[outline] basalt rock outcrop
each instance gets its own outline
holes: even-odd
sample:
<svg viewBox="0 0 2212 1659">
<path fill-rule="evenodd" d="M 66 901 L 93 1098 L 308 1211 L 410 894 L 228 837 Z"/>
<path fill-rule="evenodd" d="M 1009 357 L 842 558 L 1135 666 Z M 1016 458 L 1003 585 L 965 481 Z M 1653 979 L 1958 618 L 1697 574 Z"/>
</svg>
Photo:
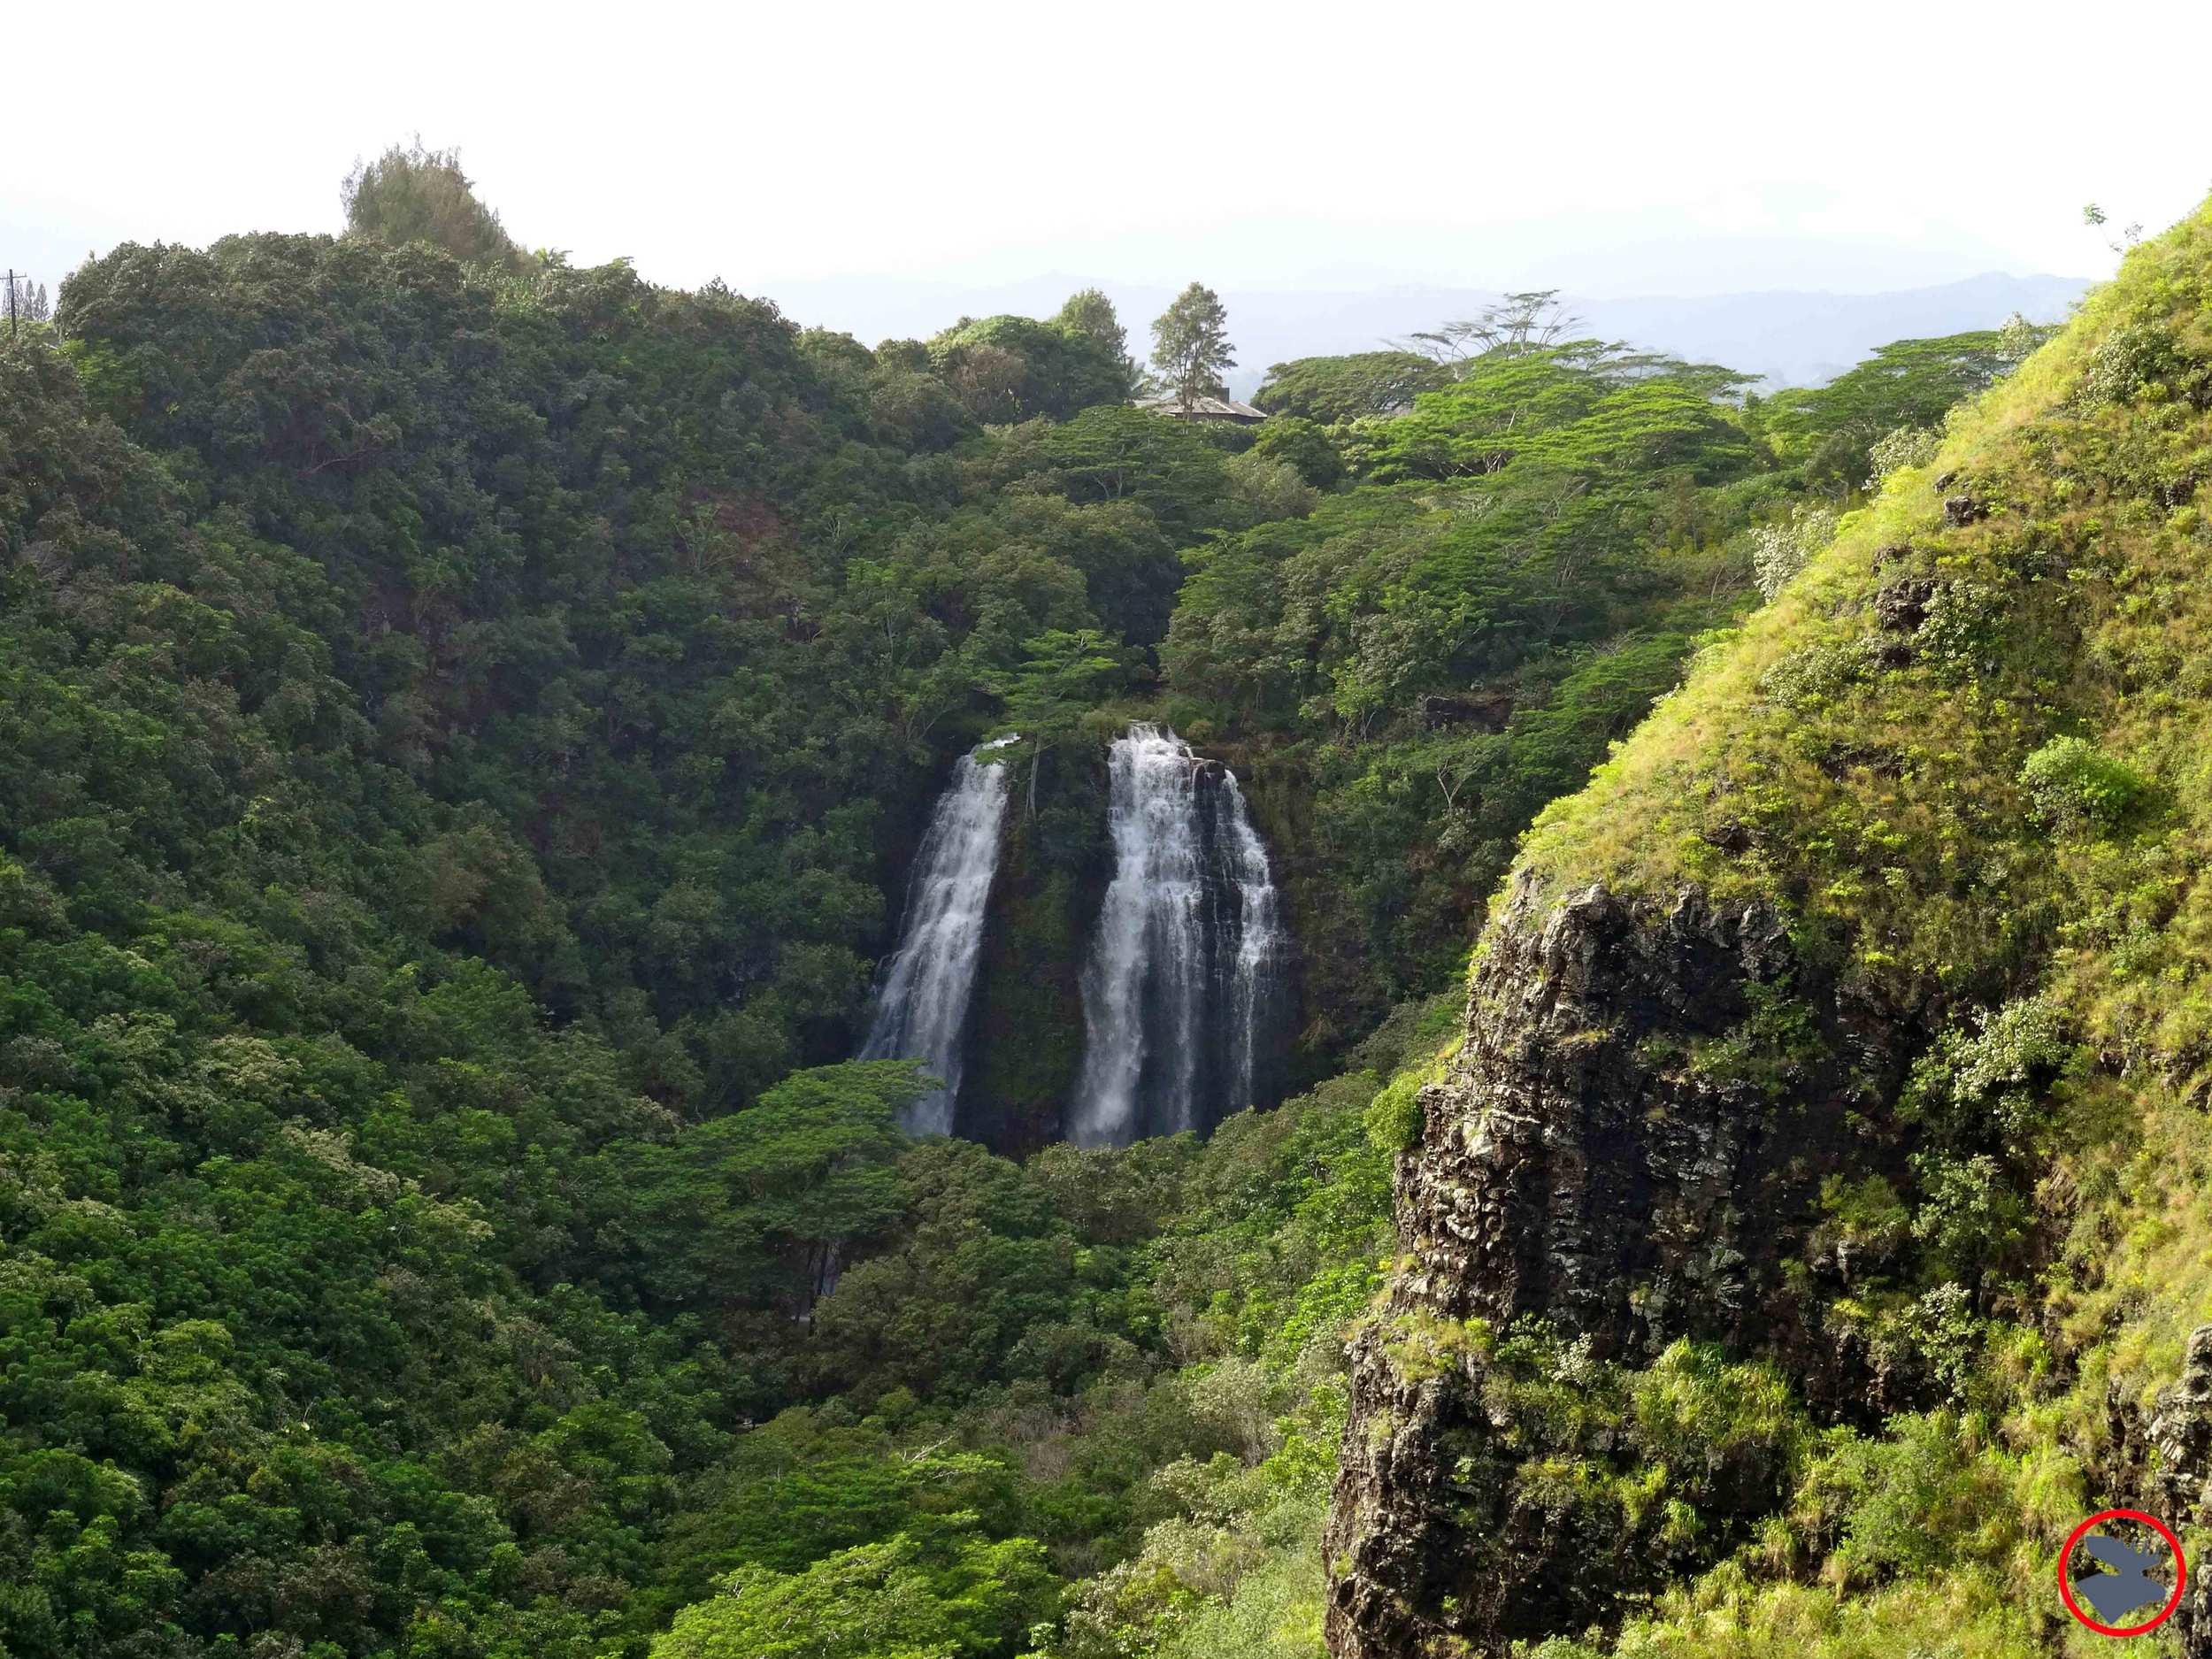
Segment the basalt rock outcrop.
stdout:
<svg viewBox="0 0 2212 1659">
<path fill-rule="evenodd" d="M 2172 1525 L 2197 1529 L 2212 1523 L 2212 1325 L 2201 1325 L 2191 1333 L 2181 1378 L 2163 1394 L 2147 1425 L 2147 1440 L 2157 1455 L 2147 1500 Z M 2191 1659 L 2212 1659 L 2212 1593 L 2208 1593 L 2201 1563 L 2194 1563 L 2175 1620 L 2182 1652 Z"/>
<path fill-rule="evenodd" d="M 1422 1141 L 1399 1160 L 1397 1211 L 1404 1256 L 1384 1309 L 1355 1341 L 1353 1403 L 1325 1548 L 1330 1572 L 1329 1651 L 1339 1659 L 1502 1654 L 1510 1641 L 1605 1622 L 1619 1594 L 1655 1567 L 1578 1527 L 1516 1478 L 1517 1466 L 1537 1453 L 1603 1459 L 1609 1445 L 1540 1446 L 1541 1431 L 1518 1422 L 1479 1341 L 1455 1341 L 1451 1333 L 1537 1319 L 1593 1360 L 1646 1361 L 1684 1335 L 1745 1353 L 1791 1352 L 1793 1370 L 1815 1378 L 1849 1364 L 1801 1329 L 1781 1264 L 1802 1250 L 1823 1176 L 1873 1155 L 1860 1110 L 1894 1090 L 1903 1047 L 1895 1014 L 1851 1006 L 1808 978 L 1781 918 L 1765 904 L 1721 906 L 1692 887 L 1664 902 L 1619 898 L 1599 884 L 1563 892 L 1524 871 L 1494 925 L 1471 989 L 1467 1041 L 1445 1079 L 1425 1092 Z M 1775 1470 L 1721 1471 L 1717 1506 L 1749 1516 L 1775 1501 Z M 1867 1392 L 1863 1377 L 1831 1376 L 1833 1390 Z"/>
</svg>

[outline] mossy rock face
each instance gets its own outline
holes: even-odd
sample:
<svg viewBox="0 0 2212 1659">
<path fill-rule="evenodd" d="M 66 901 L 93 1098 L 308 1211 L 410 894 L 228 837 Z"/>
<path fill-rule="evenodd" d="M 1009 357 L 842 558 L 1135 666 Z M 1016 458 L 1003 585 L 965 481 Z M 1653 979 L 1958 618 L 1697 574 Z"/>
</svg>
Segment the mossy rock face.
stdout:
<svg viewBox="0 0 2212 1659">
<path fill-rule="evenodd" d="M 962 1104 L 960 1130 L 1004 1155 L 1023 1156 L 1060 1137 L 1063 1107 L 1074 1088 L 1083 1056 L 1084 1030 L 1080 986 L 1085 916 L 1097 908 L 1083 902 L 1077 884 L 1063 872 L 1048 872 L 1039 881 L 1026 857 L 1010 849 L 995 895 L 979 991 L 975 1048 Z"/>
<path fill-rule="evenodd" d="M 959 1132 L 1009 1156 L 1024 1156 L 1061 1137 L 1061 1118 L 1082 1064 L 1085 1036 L 1080 984 L 1091 934 L 1110 874 L 1104 757 L 1087 747 L 1065 746 L 1046 753 L 1031 812 L 1027 756 L 1018 761 L 1006 844 L 994 887 L 975 1003 L 975 1033 L 960 1109 Z"/>
</svg>

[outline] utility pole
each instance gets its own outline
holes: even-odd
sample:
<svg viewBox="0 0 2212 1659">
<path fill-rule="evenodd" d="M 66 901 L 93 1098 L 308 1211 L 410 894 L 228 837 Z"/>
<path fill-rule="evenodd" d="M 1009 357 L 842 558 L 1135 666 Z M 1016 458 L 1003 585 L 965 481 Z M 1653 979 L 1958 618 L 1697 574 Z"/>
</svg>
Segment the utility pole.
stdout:
<svg viewBox="0 0 2212 1659">
<path fill-rule="evenodd" d="M 39 292 L 28 273 L 19 273 L 10 268 L 4 278 L 6 287 L 6 305 L 9 337 L 12 342 L 19 337 L 22 310 L 26 302 L 37 300 Z M 32 319 L 35 323 L 40 319 L 42 312 L 35 311 Z"/>
<path fill-rule="evenodd" d="M 12 342 L 17 339 L 19 331 L 20 308 L 18 289 L 19 283 L 29 287 L 30 279 L 27 273 L 19 273 L 10 267 L 5 277 L 9 336 Z"/>
</svg>

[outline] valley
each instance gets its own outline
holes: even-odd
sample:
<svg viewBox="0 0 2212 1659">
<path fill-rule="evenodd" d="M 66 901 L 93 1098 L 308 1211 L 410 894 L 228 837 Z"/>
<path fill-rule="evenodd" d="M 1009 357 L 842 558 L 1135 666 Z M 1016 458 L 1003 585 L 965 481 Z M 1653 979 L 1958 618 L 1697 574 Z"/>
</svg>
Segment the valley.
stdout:
<svg viewBox="0 0 2212 1659">
<path fill-rule="evenodd" d="M 1244 419 L 1204 420 L 1236 319 L 1194 282 L 1155 325 L 1151 388 L 1104 293 L 866 345 L 716 284 L 687 291 L 513 243 L 449 158 L 415 146 L 349 182 L 347 230 L 118 247 L 78 266 L 0 362 L 0 1654 L 160 1659 L 1681 1659 L 2089 1652 L 2047 1582 L 2074 1523 L 2108 1503 L 2163 1513 L 2192 1551 L 2212 1534 L 2201 896 L 2212 219 L 2142 242 L 2069 320 L 1896 341 L 1815 388 L 1586 334 L 1551 293 L 1505 295 L 1409 348 L 1297 358 L 1270 371 Z M 2154 1652 L 2212 1640 L 2196 1579 Z"/>
</svg>

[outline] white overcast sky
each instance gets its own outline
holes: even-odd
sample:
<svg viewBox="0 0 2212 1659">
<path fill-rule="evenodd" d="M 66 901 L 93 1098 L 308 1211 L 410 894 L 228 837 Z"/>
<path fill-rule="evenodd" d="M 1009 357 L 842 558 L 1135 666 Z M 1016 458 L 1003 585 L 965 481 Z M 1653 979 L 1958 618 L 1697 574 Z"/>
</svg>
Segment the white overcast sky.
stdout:
<svg viewBox="0 0 2212 1659">
<path fill-rule="evenodd" d="M 1993 270 L 2101 276 L 2113 261 L 2079 219 L 2085 200 L 2158 229 L 2212 188 L 2203 77 L 2212 60 L 2212 9 L 2201 0 L 2076 4 L 1763 0 L 1759 4 L 1336 4 L 1168 3 L 657 5 L 111 5 L 82 0 L 12 9 L 0 39 L 0 260 L 51 278 L 121 240 L 204 242 L 233 230 L 337 228 L 339 180 L 355 159 L 408 134 L 452 146 L 518 239 L 594 261 L 626 254 L 649 279 L 689 287 L 718 274 L 748 293 L 850 277 L 996 284 L 1050 273 L 1150 284 L 1202 279 L 1221 287 L 1565 286 L 1587 293 L 1713 293 L 1755 288 L 1884 288 Z"/>
</svg>

